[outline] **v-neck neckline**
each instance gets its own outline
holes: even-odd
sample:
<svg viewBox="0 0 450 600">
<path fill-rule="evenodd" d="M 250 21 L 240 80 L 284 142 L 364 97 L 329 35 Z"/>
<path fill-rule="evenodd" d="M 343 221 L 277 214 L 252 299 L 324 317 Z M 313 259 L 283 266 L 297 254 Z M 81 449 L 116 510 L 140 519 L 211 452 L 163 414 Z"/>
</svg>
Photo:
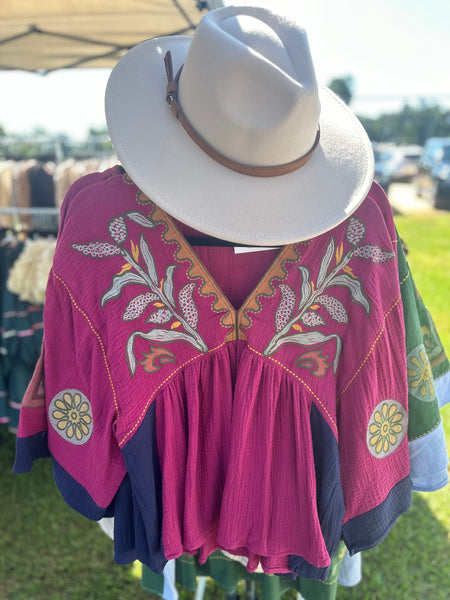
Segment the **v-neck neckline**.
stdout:
<svg viewBox="0 0 450 600">
<path fill-rule="evenodd" d="M 255 287 L 251 290 L 244 301 L 238 309 L 236 309 L 203 262 L 174 221 L 174 219 L 159 206 L 154 205 L 157 210 L 161 212 L 163 219 L 170 227 L 177 237 L 176 241 L 184 248 L 193 264 L 195 264 L 203 273 L 205 277 L 212 286 L 215 292 L 225 305 L 233 316 L 237 327 L 243 313 L 249 306 L 252 300 L 257 297 L 265 286 L 273 277 L 273 273 L 279 270 L 286 257 L 296 244 L 289 244 L 281 247 L 268 269 L 259 280 Z"/>
</svg>

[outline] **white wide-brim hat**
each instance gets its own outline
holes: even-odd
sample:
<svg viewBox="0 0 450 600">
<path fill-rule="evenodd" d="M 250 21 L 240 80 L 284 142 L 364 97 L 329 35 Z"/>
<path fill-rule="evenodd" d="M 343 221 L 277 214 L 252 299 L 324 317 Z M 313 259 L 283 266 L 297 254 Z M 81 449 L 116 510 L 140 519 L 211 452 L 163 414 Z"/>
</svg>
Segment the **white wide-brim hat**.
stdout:
<svg viewBox="0 0 450 600">
<path fill-rule="evenodd" d="M 370 142 L 361 124 L 349 108 L 327 88 L 317 85 L 305 31 L 295 22 L 260 7 L 226 7 L 209 12 L 202 19 L 193 37 L 174 36 L 151 39 L 131 49 L 113 68 L 106 90 L 106 118 L 113 145 L 125 170 L 142 192 L 171 215 L 188 225 L 212 236 L 233 242 L 254 245 L 282 245 L 312 238 L 331 229 L 351 215 L 365 198 L 373 180 L 373 154 Z M 258 169 L 288 164 L 306 155 L 308 159 L 304 165 L 286 174 L 265 176 L 241 173 L 213 158 L 194 141 L 174 114 L 166 100 L 168 79 L 164 59 L 170 50 L 174 73 L 183 67 L 178 81 L 177 100 L 185 120 L 210 149 L 226 159 Z"/>
</svg>

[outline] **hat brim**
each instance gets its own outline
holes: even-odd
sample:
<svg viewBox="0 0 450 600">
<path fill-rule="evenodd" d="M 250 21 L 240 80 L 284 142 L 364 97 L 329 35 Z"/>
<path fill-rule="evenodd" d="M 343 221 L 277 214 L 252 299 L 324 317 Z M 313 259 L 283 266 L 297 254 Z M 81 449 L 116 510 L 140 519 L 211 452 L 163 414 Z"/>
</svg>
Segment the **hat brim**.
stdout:
<svg viewBox="0 0 450 600">
<path fill-rule="evenodd" d="M 374 165 L 372 147 L 364 129 L 350 109 L 327 88 L 321 87 L 319 93 L 321 105 L 320 142 L 312 157 L 303 167 L 289 174 L 275 177 L 253 177 L 230 170 L 212 159 L 191 140 L 171 112 L 165 100 L 167 81 L 163 59 L 166 51 L 171 50 L 175 73 L 184 63 L 192 36 L 172 36 L 148 40 L 130 50 L 115 66 L 108 82 L 105 99 L 106 118 L 112 142 L 119 159 L 129 175 L 142 192 L 171 215 L 188 225 L 212 236 L 233 242 L 255 245 L 282 245 L 312 238 L 331 229 L 352 214 L 364 199 L 372 184 Z"/>
</svg>

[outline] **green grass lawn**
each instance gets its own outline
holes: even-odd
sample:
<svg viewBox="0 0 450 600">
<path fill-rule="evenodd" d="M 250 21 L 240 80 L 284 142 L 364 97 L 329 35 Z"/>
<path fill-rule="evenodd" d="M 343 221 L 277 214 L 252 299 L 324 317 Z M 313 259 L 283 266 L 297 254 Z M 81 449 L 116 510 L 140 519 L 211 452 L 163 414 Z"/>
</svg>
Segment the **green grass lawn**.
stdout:
<svg viewBox="0 0 450 600">
<path fill-rule="evenodd" d="M 432 314 L 447 353 L 450 356 L 450 212 L 437 211 L 432 213 L 416 216 L 406 216 L 398 215 L 395 219 L 399 234 L 408 246 L 408 253 L 407 257 L 417 286 L 426 305 Z"/>
<path fill-rule="evenodd" d="M 52 478 L 50 460 L 37 460 L 31 474 L 13 475 L 11 470 L 14 457 L 14 438 L 4 430 L 0 428 L 0 600 L 152 600 L 157 598 L 141 589 L 139 565 L 120 566 L 113 564 L 112 544 L 96 524 L 85 519 L 69 508 L 60 497 Z M 352 589 L 339 588 L 338 600 L 444 600 L 450 596 L 450 492 L 449 487 L 433 494 L 415 493 L 411 510 L 400 519 L 387 538 L 379 547 L 363 554 L 363 583 Z M 396 221 L 400 234 L 410 249 L 408 257 L 416 283 L 437 325 L 448 354 L 450 350 L 449 282 L 450 278 L 450 213 L 440 213 L 435 216 L 406 217 L 398 216 Z M 450 405 L 443 412 L 448 447 L 450 448 Z M 224 597 L 212 583 L 208 589 L 207 598 Z M 184 593 L 182 598 L 193 598 L 193 593 Z"/>
</svg>

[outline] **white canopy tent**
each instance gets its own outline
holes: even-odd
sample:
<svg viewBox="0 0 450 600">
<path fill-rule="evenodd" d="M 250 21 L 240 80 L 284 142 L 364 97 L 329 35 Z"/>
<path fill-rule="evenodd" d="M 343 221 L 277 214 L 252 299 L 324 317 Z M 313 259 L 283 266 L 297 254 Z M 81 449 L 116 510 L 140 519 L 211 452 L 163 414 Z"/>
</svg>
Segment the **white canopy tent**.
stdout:
<svg viewBox="0 0 450 600">
<path fill-rule="evenodd" d="M 1 0 L 0 5 L 0 70 L 13 69 L 43 73 L 63 68 L 86 67 L 112 67 L 126 50 L 143 40 L 161 35 L 182 34 L 191 34 L 207 9 L 223 5 L 221 0 L 202 1 L 198 0 Z"/>
</svg>

